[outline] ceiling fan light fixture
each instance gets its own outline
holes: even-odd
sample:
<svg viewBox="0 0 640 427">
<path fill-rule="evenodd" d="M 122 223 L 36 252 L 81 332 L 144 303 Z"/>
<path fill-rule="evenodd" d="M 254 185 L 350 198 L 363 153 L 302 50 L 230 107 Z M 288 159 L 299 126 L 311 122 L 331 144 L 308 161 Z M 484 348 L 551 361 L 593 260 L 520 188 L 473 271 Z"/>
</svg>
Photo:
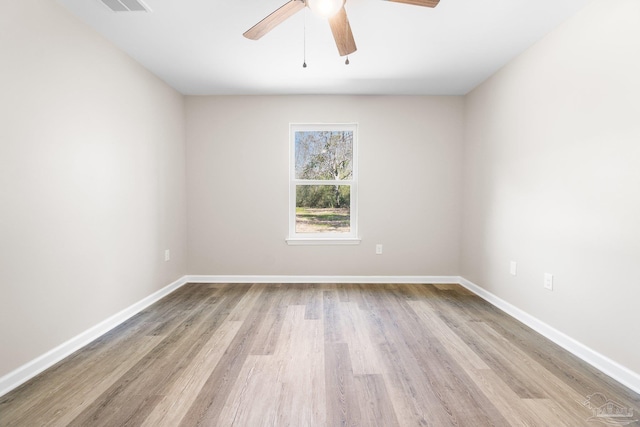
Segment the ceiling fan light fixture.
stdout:
<svg viewBox="0 0 640 427">
<path fill-rule="evenodd" d="M 346 0 L 307 0 L 307 4 L 314 13 L 322 17 L 327 18 L 331 17 L 341 10 Z"/>
</svg>

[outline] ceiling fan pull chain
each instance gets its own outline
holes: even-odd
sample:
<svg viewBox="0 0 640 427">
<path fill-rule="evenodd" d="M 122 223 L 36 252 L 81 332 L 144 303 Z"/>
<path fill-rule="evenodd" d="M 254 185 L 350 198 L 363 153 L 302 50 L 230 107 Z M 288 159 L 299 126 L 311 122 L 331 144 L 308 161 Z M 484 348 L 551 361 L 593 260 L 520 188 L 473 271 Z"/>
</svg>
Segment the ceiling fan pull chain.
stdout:
<svg viewBox="0 0 640 427">
<path fill-rule="evenodd" d="M 348 19 L 346 19 L 346 14 L 345 17 L 345 34 L 349 34 L 350 32 Z M 350 63 L 348 53 L 346 56 L 345 65 L 349 65 Z"/>
<path fill-rule="evenodd" d="M 307 69 L 306 56 L 306 22 L 307 14 L 306 9 L 305 7 L 304 15 L 303 34 L 303 63 L 302 67 Z"/>
</svg>

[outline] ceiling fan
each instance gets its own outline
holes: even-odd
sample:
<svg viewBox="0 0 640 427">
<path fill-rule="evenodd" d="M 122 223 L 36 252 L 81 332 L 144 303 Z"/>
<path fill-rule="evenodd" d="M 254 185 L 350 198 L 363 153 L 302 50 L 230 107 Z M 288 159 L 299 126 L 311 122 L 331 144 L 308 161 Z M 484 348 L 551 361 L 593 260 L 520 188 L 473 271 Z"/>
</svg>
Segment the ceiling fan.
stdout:
<svg viewBox="0 0 640 427">
<path fill-rule="evenodd" d="M 282 6 L 252 27 L 243 34 L 247 39 L 258 40 L 277 26 L 298 12 L 308 6 L 311 10 L 319 15 L 327 18 L 340 55 L 341 56 L 349 55 L 357 50 L 354 39 L 344 5 L 346 0 L 290 0 Z M 440 0 L 386 0 L 389 1 L 427 7 L 436 7 Z"/>
</svg>

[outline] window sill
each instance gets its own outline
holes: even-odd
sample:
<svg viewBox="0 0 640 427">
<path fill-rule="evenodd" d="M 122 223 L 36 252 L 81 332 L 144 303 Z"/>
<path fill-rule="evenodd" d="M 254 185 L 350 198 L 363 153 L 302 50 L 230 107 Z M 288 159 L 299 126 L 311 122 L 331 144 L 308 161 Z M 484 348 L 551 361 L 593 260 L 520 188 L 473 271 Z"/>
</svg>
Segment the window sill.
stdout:
<svg viewBox="0 0 640 427">
<path fill-rule="evenodd" d="M 303 246 L 326 245 L 359 245 L 362 239 L 356 238 L 287 238 L 286 241 L 288 245 L 293 246 Z"/>
</svg>

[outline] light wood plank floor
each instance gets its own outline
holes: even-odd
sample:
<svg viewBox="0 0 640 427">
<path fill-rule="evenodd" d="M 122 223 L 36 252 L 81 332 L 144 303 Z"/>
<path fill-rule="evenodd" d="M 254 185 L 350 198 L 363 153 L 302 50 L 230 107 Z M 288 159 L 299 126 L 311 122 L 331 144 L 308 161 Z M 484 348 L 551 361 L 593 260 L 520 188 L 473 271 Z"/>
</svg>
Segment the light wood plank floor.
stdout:
<svg viewBox="0 0 640 427">
<path fill-rule="evenodd" d="M 0 399 L 0 426 L 353 426 L 598 426 L 603 418 L 588 420 L 594 415 L 593 408 L 608 399 L 634 412 L 634 420 L 640 417 L 640 397 L 459 286 L 441 285 L 230 284 L 226 285 L 189 284 L 140 313 L 122 325 Z M 582 405 L 592 395 L 591 409 Z"/>
</svg>

